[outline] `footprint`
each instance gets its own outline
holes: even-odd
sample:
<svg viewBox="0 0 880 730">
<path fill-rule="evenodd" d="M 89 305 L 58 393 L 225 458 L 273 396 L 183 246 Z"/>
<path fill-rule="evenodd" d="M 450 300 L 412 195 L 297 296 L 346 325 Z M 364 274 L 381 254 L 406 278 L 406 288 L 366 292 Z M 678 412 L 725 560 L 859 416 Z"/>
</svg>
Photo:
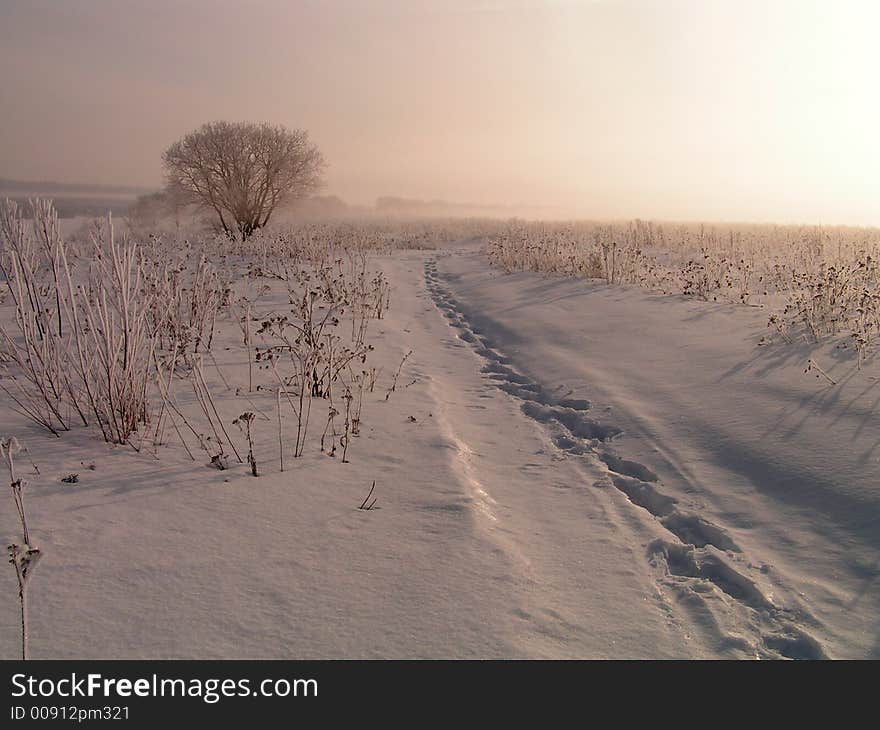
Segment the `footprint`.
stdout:
<svg viewBox="0 0 880 730">
<path fill-rule="evenodd" d="M 697 548 L 668 541 L 657 539 L 648 546 L 648 556 L 653 565 L 665 564 L 668 573 L 675 576 L 693 578 L 707 581 L 735 600 L 757 610 L 775 610 L 775 606 L 766 598 L 754 581 L 735 570 L 727 561 L 721 552 L 712 546 Z"/>
<path fill-rule="evenodd" d="M 820 643 L 810 635 L 793 625 L 782 628 L 781 632 L 763 636 L 763 643 L 766 648 L 785 658 L 803 660 L 824 660 L 829 658 Z"/>
<path fill-rule="evenodd" d="M 696 515 L 684 513 L 675 510 L 660 520 L 667 529 L 678 537 L 683 543 L 701 547 L 712 545 L 719 549 L 734 552 L 742 552 L 739 548 L 724 530 Z"/>
<path fill-rule="evenodd" d="M 558 405 L 565 408 L 569 408 L 575 410 L 580 410 L 585 411 L 591 409 L 592 405 L 589 400 L 581 399 L 570 399 L 566 398 L 561 400 L 557 401 Z"/>
<path fill-rule="evenodd" d="M 595 420 L 584 416 L 582 412 L 556 406 L 549 406 L 538 403 L 523 403 L 521 408 L 525 414 L 537 421 L 544 423 L 555 421 L 566 427 L 574 437 L 589 440 L 608 441 L 621 434 L 622 430 L 612 425 L 602 424 Z"/>
<path fill-rule="evenodd" d="M 661 494 L 651 484 L 633 478 L 611 474 L 612 485 L 625 494 L 632 503 L 646 510 L 656 517 L 664 517 L 672 514 L 677 502 L 674 498 Z"/>
<path fill-rule="evenodd" d="M 599 458 L 607 465 L 610 470 L 626 476 L 633 477 L 642 481 L 651 482 L 656 482 L 660 480 L 657 475 L 647 467 L 636 462 L 623 459 L 610 451 L 607 450 L 600 453 Z"/>
</svg>

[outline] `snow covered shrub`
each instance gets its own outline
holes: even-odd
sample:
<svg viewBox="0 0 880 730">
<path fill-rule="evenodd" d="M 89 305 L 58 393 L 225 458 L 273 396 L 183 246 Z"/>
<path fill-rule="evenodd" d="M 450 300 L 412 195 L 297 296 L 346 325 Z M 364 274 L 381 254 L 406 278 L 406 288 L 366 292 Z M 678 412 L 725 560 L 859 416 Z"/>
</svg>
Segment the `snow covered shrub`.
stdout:
<svg viewBox="0 0 880 730">
<path fill-rule="evenodd" d="M 148 385 L 152 376 L 151 360 L 156 338 L 148 323 L 152 297 L 142 291 L 142 266 L 136 244 L 116 241 L 110 220 L 105 230 L 93 236 L 93 247 L 88 259 L 70 259 L 51 202 L 33 202 L 32 231 L 28 231 L 19 208 L 13 203 L 0 204 L 0 225 L 3 234 L 2 269 L 14 298 L 16 332 L 0 326 L 0 346 L 7 362 L 1 387 L 21 413 L 53 433 L 70 429 L 72 413 L 86 425 L 96 422 L 108 442 L 123 443 L 148 419 Z"/>
</svg>

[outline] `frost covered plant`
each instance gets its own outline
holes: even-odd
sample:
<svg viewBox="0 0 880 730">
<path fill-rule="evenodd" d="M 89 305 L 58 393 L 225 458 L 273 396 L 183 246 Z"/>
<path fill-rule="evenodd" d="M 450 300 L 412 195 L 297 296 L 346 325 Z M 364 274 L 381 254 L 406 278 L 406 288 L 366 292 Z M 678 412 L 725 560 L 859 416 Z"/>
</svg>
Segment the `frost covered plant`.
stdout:
<svg viewBox="0 0 880 730">
<path fill-rule="evenodd" d="M 221 471 L 227 470 L 229 466 L 227 457 L 221 451 L 211 456 L 211 465 Z"/>
<path fill-rule="evenodd" d="M 872 348 L 880 331 L 880 269 L 877 258 L 868 253 L 854 261 L 829 264 L 822 262 L 814 272 L 778 271 L 778 277 L 784 280 L 789 292 L 787 303 L 781 315 L 773 315 L 791 325 L 800 327 L 811 341 L 818 343 L 825 338 L 846 335 L 857 352 L 859 367 Z"/>
<path fill-rule="evenodd" d="M 22 546 L 14 543 L 8 546 L 9 562 L 14 566 L 19 590 L 21 641 L 21 658 L 25 661 L 28 657 L 28 612 L 27 593 L 28 583 L 34 569 L 42 556 L 40 549 L 32 547 L 26 544 Z"/>
<path fill-rule="evenodd" d="M 277 430 L 279 453 L 280 471 L 284 473 L 284 460 L 283 437 L 283 421 L 281 403 L 281 388 L 276 389 L 276 404 Z"/>
<path fill-rule="evenodd" d="M 28 613 L 27 592 L 28 584 L 34 569 L 42 556 L 41 550 L 31 543 L 23 497 L 23 481 L 15 476 L 14 455 L 22 450 L 15 437 L 0 439 L 0 456 L 6 463 L 9 475 L 12 494 L 22 531 L 22 544 L 13 543 L 8 546 L 9 563 L 14 567 L 17 581 L 20 606 L 21 657 L 24 661 L 28 656 Z"/>
<path fill-rule="evenodd" d="M 355 362 L 363 365 L 372 349 L 366 338 L 369 320 L 381 316 L 388 304 L 388 285 L 384 275 L 369 276 L 365 257 L 356 251 L 329 256 L 336 251 L 328 249 L 318 261 L 302 261 L 298 267 L 288 267 L 284 273 L 291 308 L 287 314 L 273 313 L 263 319 L 255 334 L 267 344 L 257 349 L 255 359 L 260 366 L 271 371 L 281 394 L 285 397 L 296 418 L 294 458 L 303 455 L 314 399 L 328 400 L 328 418 L 321 435 L 321 451 L 335 455 L 336 433 L 333 419 L 340 412 L 333 402 L 339 387 L 348 388 L 343 380 Z M 342 326 L 346 317 L 352 329 Z M 333 440 L 327 445 L 328 433 Z"/>
<path fill-rule="evenodd" d="M 214 436 L 222 451 L 224 442 L 229 445 L 235 455 L 238 462 L 244 463 L 233 440 L 230 436 L 221 417 L 203 372 L 200 358 L 196 357 L 189 361 L 191 375 L 190 379 L 194 394 L 208 422 Z"/>
<path fill-rule="evenodd" d="M 837 385 L 836 381 L 831 378 L 826 371 L 817 364 L 813 358 L 809 358 L 804 372 L 806 374 L 815 371 L 816 378 L 824 378 L 830 385 Z"/>
<path fill-rule="evenodd" d="M 372 393 L 380 371 L 367 366 L 370 322 L 386 317 L 392 290 L 385 273 L 370 266 L 372 253 L 410 247 L 420 248 L 495 232 L 502 224 L 476 221 L 388 222 L 301 225 L 286 232 L 255 231 L 246 243 L 226 237 L 198 236 L 184 239 L 162 234 L 139 240 L 115 236 L 111 217 L 91 224 L 77 240 L 64 239 L 55 210 L 49 201 L 34 201 L 28 214 L 9 201 L 0 204 L 0 276 L 9 287 L 4 306 L 11 312 L 0 327 L 0 391 L 15 410 L 57 437 L 78 425 L 99 430 L 106 441 L 156 453 L 168 432 L 174 433 L 192 460 L 199 444 L 216 466 L 225 464 L 227 456 L 244 461 L 228 431 L 229 419 L 244 408 L 223 414 L 226 403 L 205 378 L 212 363 L 227 391 L 246 401 L 248 410 L 269 419 L 250 398 L 270 386 L 276 401 L 279 457 L 283 468 L 284 437 L 280 401 L 285 399 L 297 418 L 293 457 L 303 455 L 313 400 L 322 399 L 341 414 L 347 411 L 350 435 L 357 436 L 361 423 L 365 389 Z M 225 322 L 239 320 L 248 365 L 246 393 L 229 385 L 213 354 L 215 334 Z M 271 287 L 262 284 L 246 297 L 233 290 L 234 275 L 243 265 L 249 277 L 269 277 L 288 287 L 290 310 L 257 311 L 261 296 Z M 269 370 L 270 383 L 258 383 L 259 370 Z M 341 418 L 330 424 L 336 446 L 341 446 L 334 428 L 339 430 Z M 339 396 L 344 391 L 352 395 L 345 410 Z"/>
<path fill-rule="evenodd" d="M 352 433 L 352 407 L 353 395 L 350 389 L 346 387 L 342 397 L 345 402 L 345 412 L 344 431 L 341 437 L 341 441 L 343 448 L 342 459 L 342 463 L 348 463 L 347 454 Z"/>
<path fill-rule="evenodd" d="M 248 445 L 247 461 L 251 469 L 251 473 L 255 477 L 259 476 L 258 471 L 257 462 L 254 453 L 253 430 L 253 425 L 256 418 L 254 412 L 244 412 L 233 421 L 233 425 L 237 425 L 241 431 L 245 434 Z"/>
<path fill-rule="evenodd" d="M 16 477 L 14 461 L 14 456 L 22 451 L 22 447 L 16 438 L 13 436 L 0 439 L 0 457 L 5 462 L 9 475 L 14 500 L 21 525 L 23 540 L 26 544 L 30 544 L 29 534 L 26 517 L 23 504 L 23 497 L 22 493 L 23 483 L 21 479 Z"/>
<path fill-rule="evenodd" d="M 506 271 L 526 270 L 601 279 L 610 284 L 630 285 L 712 301 L 770 308 L 769 325 L 789 344 L 800 335 L 814 344 L 829 338 L 844 338 L 840 346 L 854 349 L 859 365 L 876 350 L 880 325 L 880 229 L 759 225 L 660 224 L 638 221 L 609 224 L 595 222 L 525 223 L 516 220 L 489 237 L 485 248 L 491 262 Z"/>
<path fill-rule="evenodd" d="M 0 385 L 20 413 L 56 435 L 71 428 L 71 418 L 78 418 L 85 426 L 95 422 L 108 442 L 130 443 L 129 438 L 149 417 L 148 392 L 155 341 L 149 325 L 150 296 L 143 293 L 141 260 L 136 244 L 115 241 L 111 219 L 107 218 L 106 239 L 102 233 L 93 237 L 91 257 L 79 264 L 87 270 L 76 277 L 68 249 L 61 236 L 56 212 L 48 201 L 34 201 L 32 233 L 28 233 L 21 212 L 13 202 L 0 205 L 0 263 L 13 295 L 16 329 L 11 332 L 0 326 L 0 349 L 5 357 L 6 382 Z"/>
<path fill-rule="evenodd" d="M 349 367 L 351 385 L 349 387 L 350 391 L 352 387 L 357 388 L 357 402 L 351 417 L 351 434 L 358 437 L 360 430 L 361 414 L 363 406 L 363 399 L 367 384 L 367 378 L 368 374 L 366 370 L 362 370 L 359 374 L 354 373 Z"/>
<path fill-rule="evenodd" d="M 89 229 L 89 241 L 77 247 L 64 240 L 55 209 L 49 201 L 36 200 L 31 203 L 32 222 L 14 202 L 0 203 L 0 272 L 8 283 L 15 325 L 0 328 L 0 359 L 4 376 L 0 386 L 17 411 L 55 435 L 71 429 L 74 421 L 99 428 L 106 441 L 140 448 L 155 413 L 152 399 L 157 352 L 174 348 L 176 357 L 210 350 L 218 317 L 229 305 L 230 289 L 226 276 L 209 261 L 204 246 L 199 248 L 184 241 L 174 246 L 152 236 L 147 246 L 115 235 L 111 217 Z"/>
<path fill-rule="evenodd" d="M 768 323 L 768 327 L 774 327 L 787 344 L 791 344 L 794 342 L 788 332 L 786 324 L 777 313 L 770 316 Z"/>
<path fill-rule="evenodd" d="M 335 416 L 339 415 L 339 411 L 331 404 L 328 409 L 328 417 L 321 438 L 320 447 L 321 451 L 327 453 L 330 457 L 335 456 L 336 446 L 336 431 L 334 423 Z M 331 437 L 329 450 L 326 447 L 326 440 L 329 432 Z"/>
<path fill-rule="evenodd" d="M 148 306 L 148 316 L 151 330 L 158 338 L 158 344 L 161 348 L 173 342 L 183 351 L 204 352 L 211 350 L 218 315 L 230 305 L 231 287 L 224 274 L 208 260 L 206 249 L 188 243 L 181 247 L 167 245 L 160 239 L 154 237 L 149 248 L 141 251 L 142 294 Z"/>
</svg>

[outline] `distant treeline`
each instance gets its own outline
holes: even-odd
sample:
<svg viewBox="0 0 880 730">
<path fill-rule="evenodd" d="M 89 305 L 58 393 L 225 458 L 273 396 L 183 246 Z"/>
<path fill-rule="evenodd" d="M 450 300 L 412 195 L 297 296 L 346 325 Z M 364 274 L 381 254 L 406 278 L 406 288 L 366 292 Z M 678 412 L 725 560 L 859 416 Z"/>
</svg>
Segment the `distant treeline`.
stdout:
<svg viewBox="0 0 880 730">
<path fill-rule="evenodd" d="M 55 194 L 47 195 L 42 196 L 52 198 L 59 217 L 63 218 L 88 217 L 104 217 L 109 211 L 115 216 L 124 216 L 134 202 L 135 198 L 89 196 L 81 197 L 66 197 Z M 30 198 L 36 197 L 39 193 L 34 192 L 28 195 L 19 196 L 0 193 L 0 198 L 8 198 L 19 204 L 26 212 L 30 210 L 28 202 Z"/>
<path fill-rule="evenodd" d="M 389 196 L 379 197 L 373 206 L 350 205 L 336 195 L 317 195 L 295 201 L 284 208 L 276 218 L 291 216 L 297 219 L 314 220 L 339 220 L 374 216 L 416 218 L 451 218 L 484 217 L 508 218 L 517 216 L 534 217 L 541 215 L 540 209 L 511 206 L 496 206 L 451 202 L 443 200 L 423 200 Z M 114 216 L 125 215 L 136 203 L 141 207 L 157 203 L 157 191 L 135 186 L 121 186 L 78 183 L 43 182 L 25 181 L 0 178 L 0 199 L 8 198 L 17 202 L 27 210 L 28 199 L 38 197 L 53 199 L 60 218 L 105 216 L 109 210 Z"/>
<path fill-rule="evenodd" d="M 72 199 L 77 198 L 96 196 L 116 196 L 128 198 L 133 198 L 152 191 L 147 188 L 135 186 L 107 185 L 84 183 L 66 183 L 50 181 L 28 181 L 0 178 L 0 195 L 11 197 L 28 196 L 63 197 Z"/>
<path fill-rule="evenodd" d="M 111 212 L 115 215 L 124 215 L 139 196 L 149 192 L 146 188 L 133 186 L 109 185 L 82 183 L 66 183 L 51 181 L 28 181 L 0 178 L 0 199 L 8 198 L 15 201 L 27 211 L 29 199 L 39 197 L 52 199 L 61 218 L 86 217 L 99 217 Z"/>
</svg>

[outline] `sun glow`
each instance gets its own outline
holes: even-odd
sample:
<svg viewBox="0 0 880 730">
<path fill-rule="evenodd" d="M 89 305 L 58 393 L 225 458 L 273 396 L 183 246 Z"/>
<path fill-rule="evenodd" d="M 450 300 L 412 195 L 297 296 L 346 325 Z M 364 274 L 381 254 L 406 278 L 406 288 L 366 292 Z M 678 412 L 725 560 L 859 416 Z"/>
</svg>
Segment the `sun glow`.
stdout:
<svg viewBox="0 0 880 730">
<path fill-rule="evenodd" d="M 7 177 L 159 184 L 161 153 L 171 141 L 208 119 L 261 119 L 309 130 L 329 163 L 326 192 L 368 206 L 380 195 L 514 206 L 525 215 L 880 224 L 880 151 L 876 130 L 880 107 L 875 77 L 880 55 L 874 36 L 880 24 L 880 7 L 869 0 L 464 0 L 455 2 L 291 3 L 268 0 L 248 9 L 248 23 L 265 30 L 258 46 L 218 48 L 214 39 L 234 35 L 242 22 L 240 3 L 228 3 L 223 12 L 203 13 L 197 4 L 161 3 L 116 10 L 116 6 L 87 0 L 42 16 L 25 3 L 10 6 L 0 30 L 0 62 L 13 73 L 0 91 L 3 115 L 0 166 Z M 89 42 L 97 22 L 106 30 L 103 45 Z"/>
</svg>

